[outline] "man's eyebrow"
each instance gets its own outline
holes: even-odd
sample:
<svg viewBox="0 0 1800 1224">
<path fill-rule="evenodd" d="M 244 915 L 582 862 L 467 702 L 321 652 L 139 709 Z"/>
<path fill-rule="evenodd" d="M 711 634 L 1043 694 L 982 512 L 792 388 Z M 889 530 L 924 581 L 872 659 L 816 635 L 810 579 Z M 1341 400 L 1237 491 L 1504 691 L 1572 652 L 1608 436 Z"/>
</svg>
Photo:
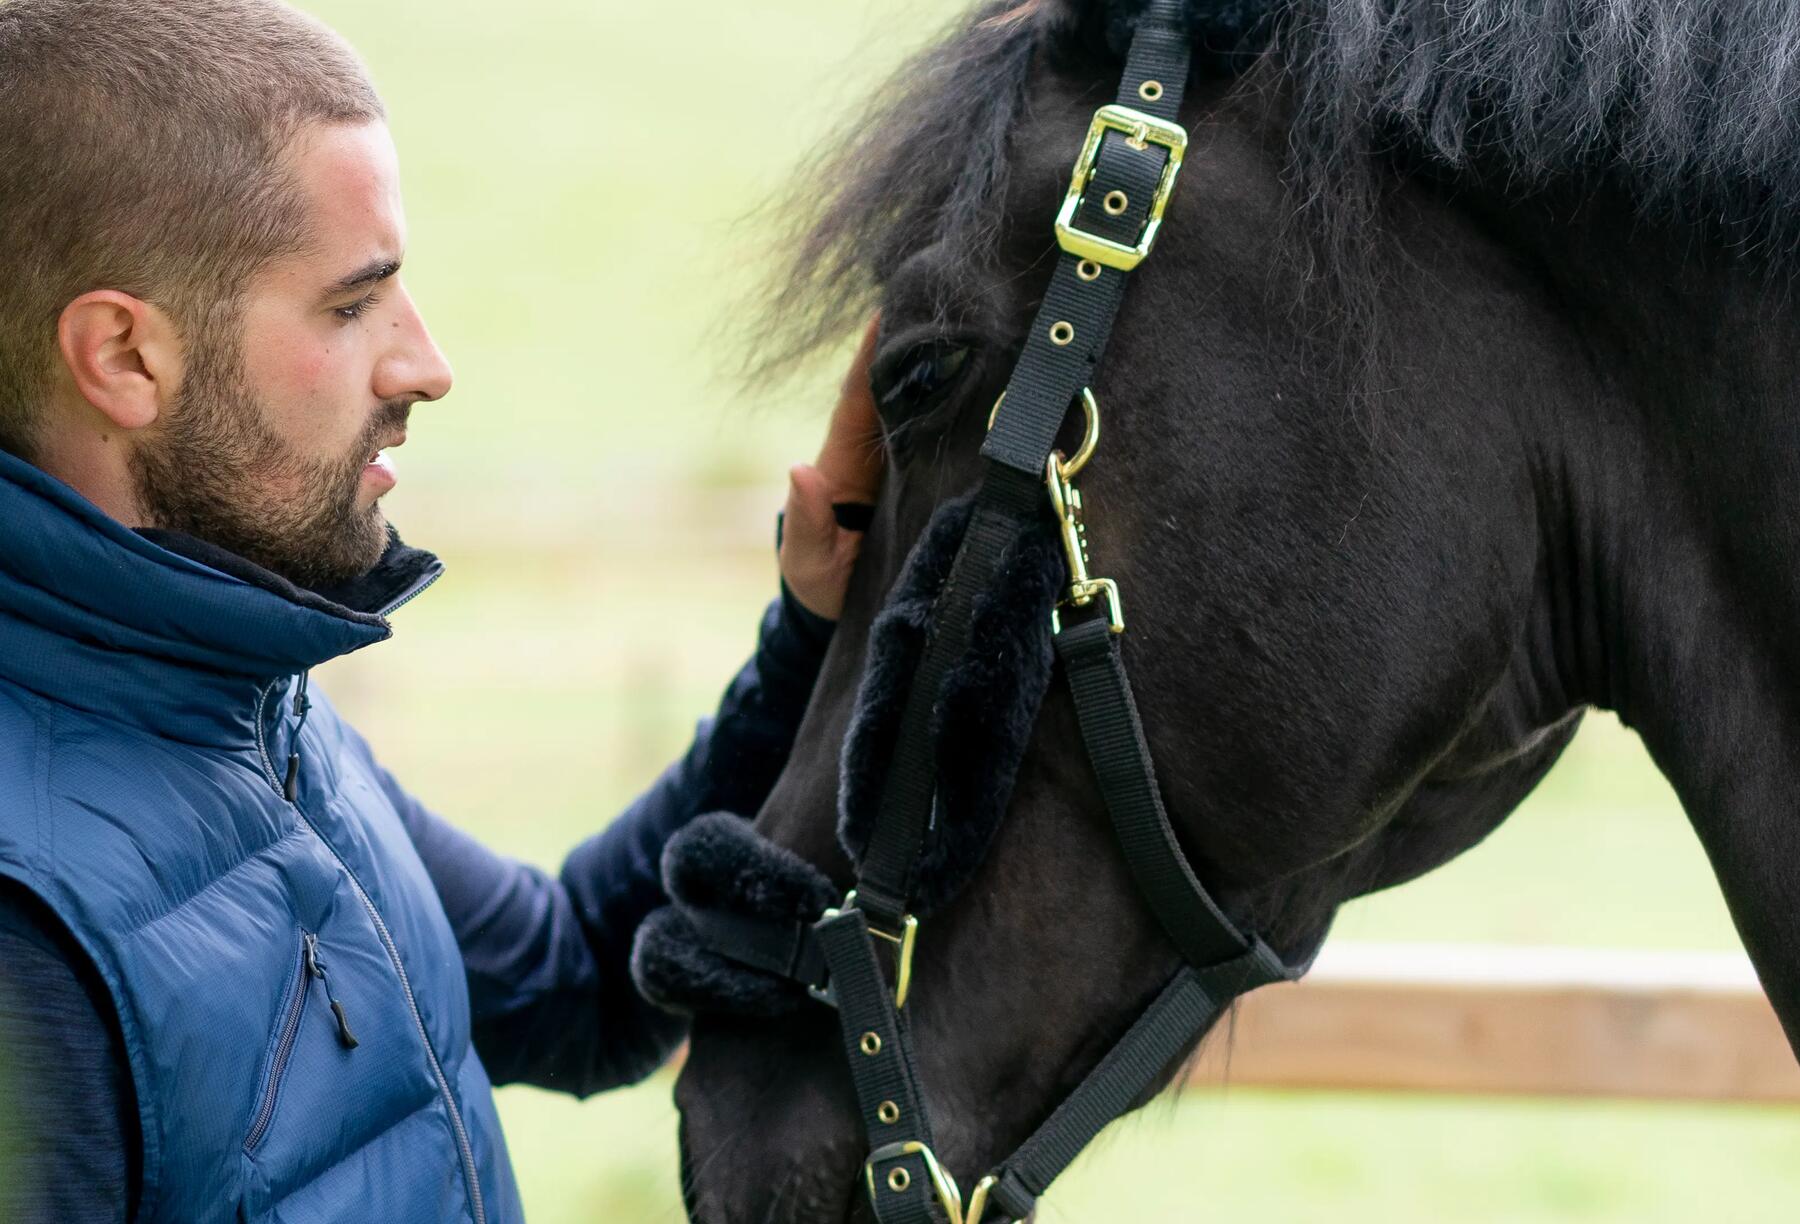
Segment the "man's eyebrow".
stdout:
<svg viewBox="0 0 1800 1224">
<path fill-rule="evenodd" d="M 398 259 L 384 258 L 372 263 L 331 285 L 326 291 L 325 297 L 337 297 L 384 281 L 399 273 L 401 265 Z"/>
</svg>

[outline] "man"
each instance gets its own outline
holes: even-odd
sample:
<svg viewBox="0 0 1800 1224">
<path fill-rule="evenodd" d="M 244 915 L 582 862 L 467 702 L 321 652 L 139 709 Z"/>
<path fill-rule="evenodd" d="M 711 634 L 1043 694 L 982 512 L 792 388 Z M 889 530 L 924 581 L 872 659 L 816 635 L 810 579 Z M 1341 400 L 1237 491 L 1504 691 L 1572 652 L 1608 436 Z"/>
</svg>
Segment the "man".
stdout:
<svg viewBox="0 0 1800 1224">
<path fill-rule="evenodd" d="M 13 1157 L 0 1208 L 7 1221 L 516 1221 L 522 1215 L 488 1083 L 522 1080 L 581 1094 L 639 1079 L 666 1058 L 681 1029 L 634 996 L 625 962 L 638 920 L 661 901 L 657 858 L 668 835 L 700 811 L 756 809 L 787 755 L 859 542 L 834 524 L 832 501 L 869 501 L 880 478 L 864 348 L 818 466 L 794 469 L 782 550 L 783 597 L 764 620 L 760 646 L 688 753 L 603 834 L 574 849 L 557 880 L 490 854 L 421 808 L 306 680 L 310 667 L 390 636 L 386 615 L 431 584 L 439 564 L 392 535 L 378 503 L 395 481 L 384 452 L 404 441 L 414 407 L 447 394 L 452 376 L 401 282 L 405 229 L 384 110 L 355 55 L 332 34 L 274 0 L 0 0 L 0 1078 L 0 1158 Z"/>
</svg>

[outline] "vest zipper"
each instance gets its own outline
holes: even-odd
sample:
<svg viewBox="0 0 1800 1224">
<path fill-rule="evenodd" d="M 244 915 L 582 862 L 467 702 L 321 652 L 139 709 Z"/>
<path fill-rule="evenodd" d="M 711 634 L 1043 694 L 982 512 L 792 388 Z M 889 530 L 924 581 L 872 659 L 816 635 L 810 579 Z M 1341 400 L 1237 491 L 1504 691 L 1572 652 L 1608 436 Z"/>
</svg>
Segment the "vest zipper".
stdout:
<svg viewBox="0 0 1800 1224">
<path fill-rule="evenodd" d="M 243 1145 L 245 1152 L 253 1152 L 263 1137 L 273 1116 L 282 1082 L 290 1059 L 310 992 L 305 943 L 303 943 L 288 1007 L 283 1019 L 267 1077 L 261 1101 Z M 312 939 L 312 935 L 303 935 L 303 939 Z"/>
<path fill-rule="evenodd" d="M 432 1044 L 396 944 L 387 925 L 357 877 L 332 844 L 320 834 L 277 776 L 263 730 L 262 710 L 274 688 L 272 682 L 265 691 L 259 706 L 257 723 L 258 745 L 266 776 L 279 794 L 290 803 L 301 826 L 321 843 L 337 862 L 376 930 L 400 983 L 407 1005 L 447 1110 L 461 1158 L 475 1224 L 487 1224 L 477 1168 L 467 1131 L 446 1074 Z"/>
<path fill-rule="evenodd" d="M 303 937 L 303 963 L 308 974 L 320 981 L 336 1023 L 339 1042 L 346 1050 L 355 1049 L 360 1043 L 350 1029 L 345 1010 L 340 1001 L 333 995 L 329 982 L 328 973 L 322 957 L 318 954 L 318 942 L 316 934 L 306 933 Z"/>
</svg>

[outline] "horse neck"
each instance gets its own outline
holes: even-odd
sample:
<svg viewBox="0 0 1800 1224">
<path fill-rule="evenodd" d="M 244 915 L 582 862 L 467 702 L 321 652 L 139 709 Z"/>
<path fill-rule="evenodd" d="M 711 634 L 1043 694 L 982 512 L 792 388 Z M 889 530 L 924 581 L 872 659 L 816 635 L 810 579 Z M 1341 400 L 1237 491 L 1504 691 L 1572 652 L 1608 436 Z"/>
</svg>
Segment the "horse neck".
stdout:
<svg viewBox="0 0 1800 1224">
<path fill-rule="evenodd" d="M 1557 608 L 1558 668 L 1576 698 L 1612 708 L 1637 731 L 1677 791 L 1707 851 L 1741 935 L 1793 1043 L 1800 1048 L 1800 814 L 1800 583 L 1800 316 L 1767 271 L 1667 232 L 1630 223 L 1624 210 L 1589 204 L 1576 224 L 1523 225 L 1515 234 L 1553 288 L 1552 307 L 1593 377 L 1572 402 L 1525 406 L 1544 514 L 1546 583 Z"/>
</svg>

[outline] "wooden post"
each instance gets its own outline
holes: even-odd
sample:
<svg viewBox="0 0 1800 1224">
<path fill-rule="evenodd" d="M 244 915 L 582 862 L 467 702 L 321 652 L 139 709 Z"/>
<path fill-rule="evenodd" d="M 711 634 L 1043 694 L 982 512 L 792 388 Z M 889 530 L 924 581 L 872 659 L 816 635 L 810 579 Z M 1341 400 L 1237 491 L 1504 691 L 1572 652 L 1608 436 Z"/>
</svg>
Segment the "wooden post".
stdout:
<svg viewBox="0 0 1800 1224">
<path fill-rule="evenodd" d="M 1221 1083 L 1308 1088 L 1800 1102 L 1800 1068 L 1746 958 L 1741 955 L 1442 945 L 1351 945 L 1329 946 L 1305 982 L 1265 988 L 1244 1001 L 1232 1041 L 1220 1034 L 1203 1054 L 1189 1083 L 1199 1089 Z"/>
</svg>

